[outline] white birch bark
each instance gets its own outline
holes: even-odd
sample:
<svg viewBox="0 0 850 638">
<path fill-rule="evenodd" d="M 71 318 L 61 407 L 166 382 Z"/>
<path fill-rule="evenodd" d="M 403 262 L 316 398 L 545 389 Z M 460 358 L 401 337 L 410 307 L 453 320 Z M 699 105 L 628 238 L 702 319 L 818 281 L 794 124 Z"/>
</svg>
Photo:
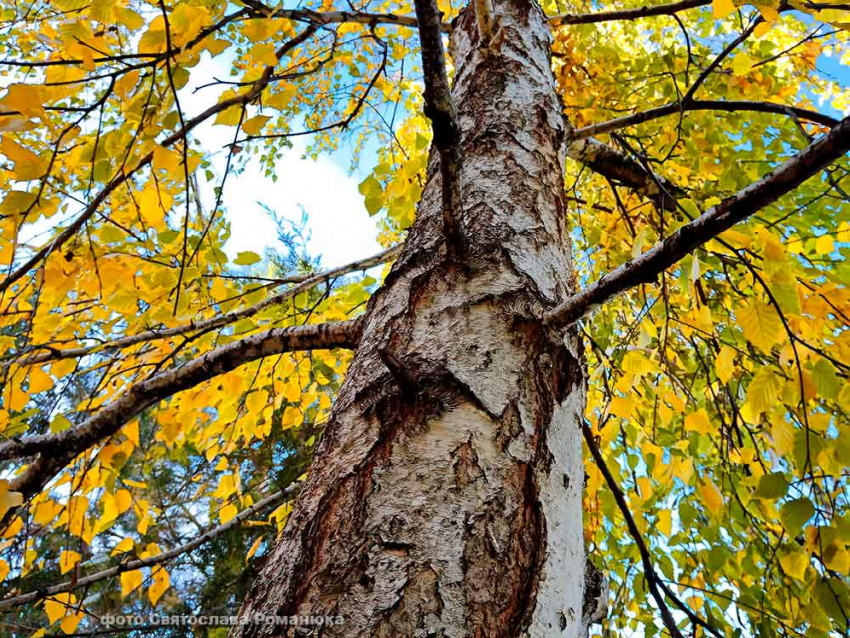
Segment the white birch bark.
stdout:
<svg viewBox="0 0 850 638">
<path fill-rule="evenodd" d="M 367 310 L 362 339 L 297 504 L 241 613 L 344 615 L 344 624 L 326 627 L 314 635 L 354 637 L 581 636 L 585 560 L 582 536 L 581 496 L 583 479 L 580 421 L 585 404 L 582 357 L 571 337 L 545 327 L 540 318 L 574 292 L 563 185 L 566 127 L 550 68 L 548 27 L 539 6 L 527 0 L 493 2 L 493 36 L 487 49 L 479 48 L 473 11 L 464 10 L 453 31 L 451 49 L 457 71 L 453 91 L 461 134 L 462 159 L 460 228 L 466 240 L 464 255 L 448 258 L 442 230 L 440 173 L 434 156 L 417 218 L 396 265 Z M 296 635 L 294 631 L 249 624 L 234 629 L 233 636 Z"/>
</svg>

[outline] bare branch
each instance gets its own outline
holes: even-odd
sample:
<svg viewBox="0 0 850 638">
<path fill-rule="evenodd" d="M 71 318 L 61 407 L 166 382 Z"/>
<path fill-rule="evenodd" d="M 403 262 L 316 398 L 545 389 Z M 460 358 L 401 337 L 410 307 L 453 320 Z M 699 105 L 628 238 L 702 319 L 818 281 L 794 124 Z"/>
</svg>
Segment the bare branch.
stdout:
<svg viewBox="0 0 850 638">
<path fill-rule="evenodd" d="M 644 6 L 633 9 L 628 9 L 616 11 L 608 11 L 586 14 L 564 14 L 553 16 L 549 19 L 554 26 L 599 23 L 608 21 L 629 20 L 662 15 L 672 15 L 678 12 L 711 4 L 711 0 L 683 0 L 679 2 L 654 6 Z"/>
<path fill-rule="evenodd" d="M 358 319 L 349 321 L 278 328 L 252 335 L 220 347 L 181 365 L 150 377 L 130 387 L 119 397 L 99 410 L 80 425 L 56 434 L 35 435 L 19 439 L 12 439 L 0 444 L 0 461 L 37 454 L 42 454 L 53 458 L 66 457 L 72 458 L 104 438 L 117 432 L 124 424 L 147 408 L 165 398 L 248 363 L 268 356 L 286 352 L 338 348 L 354 348 L 358 344 L 361 329 Z M 12 482 L 16 486 L 23 475 Z"/>
<path fill-rule="evenodd" d="M 80 578 L 0 601 L 0 610 L 4 610 L 91 585 L 99 581 L 119 575 L 123 573 L 163 563 L 195 549 L 233 528 L 246 519 L 279 503 L 299 488 L 300 484 L 292 483 L 286 488 L 266 497 L 235 515 L 231 520 L 206 532 L 189 542 L 162 553 L 145 558 L 133 559 Z"/>
<path fill-rule="evenodd" d="M 735 224 L 747 218 L 792 190 L 850 150 L 850 117 L 845 117 L 831 131 L 779 166 L 769 174 L 730 197 L 675 232 L 638 257 L 623 264 L 545 315 L 545 323 L 556 326 L 569 326 L 596 307 L 616 295 L 641 283 L 652 283 L 661 272 Z"/>
<path fill-rule="evenodd" d="M 759 14 L 741 34 L 727 45 L 712 61 L 702 72 L 686 92 L 681 101 L 686 104 L 691 101 L 696 92 L 728 55 L 729 55 L 752 34 L 757 26 L 765 19 Z"/>
<path fill-rule="evenodd" d="M 836 126 L 838 120 L 822 113 L 799 107 L 768 102 L 733 100 L 692 100 L 686 103 L 678 101 L 668 104 L 577 129 L 574 132 L 575 137 L 580 139 L 609 132 L 685 111 L 721 111 L 732 112 L 745 111 L 780 114 L 795 117 L 829 127 Z"/>
<path fill-rule="evenodd" d="M 281 303 L 317 286 L 349 273 L 367 269 L 391 261 L 400 251 L 401 246 L 396 246 L 370 257 L 304 277 L 294 286 L 269 297 L 253 305 L 217 315 L 204 321 L 194 321 L 183 325 L 160 329 L 149 330 L 117 339 L 106 343 L 83 347 L 63 349 L 51 349 L 47 352 L 30 356 L 17 362 L 21 366 L 36 364 L 63 359 L 81 357 L 92 353 L 124 348 L 144 342 L 168 338 L 192 332 L 203 332 L 222 327 L 254 315 L 267 308 Z M 281 283 L 287 283 L 292 279 L 283 279 Z"/>
<path fill-rule="evenodd" d="M 440 11 L 435 0 L 415 0 L 415 10 L 418 19 L 425 87 L 424 92 L 424 114 L 431 120 L 434 146 L 439 153 L 442 185 L 442 203 L 443 223 L 449 254 L 462 251 L 463 241 L 458 223 L 461 206 L 461 159 L 459 146 L 460 134 L 445 65 L 445 55 L 442 40 Z"/>
</svg>

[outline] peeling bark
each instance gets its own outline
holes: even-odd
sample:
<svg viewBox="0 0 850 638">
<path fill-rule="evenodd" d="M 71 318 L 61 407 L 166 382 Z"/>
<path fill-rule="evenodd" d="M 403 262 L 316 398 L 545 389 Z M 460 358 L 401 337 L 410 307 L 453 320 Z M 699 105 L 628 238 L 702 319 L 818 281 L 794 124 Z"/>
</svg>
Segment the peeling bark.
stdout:
<svg viewBox="0 0 850 638">
<path fill-rule="evenodd" d="M 585 400 L 582 354 L 574 337 L 545 327 L 540 317 L 574 293 L 563 181 L 567 129 L 550 69 L 548 27 L 539 6 L 528 0 L 493 2 L 494 44 L 482 52 L 474 12 L 464 10 L 453 29 L 451 47 L 457 70 L 452 92 L 460 134 L 462 205 L 457 222 L 466 242 L 461 259 L 448 258 L 443 230 L 439 157 L 433 154 L 418 215 L 401 254 L 381 290 L 370 300 L 358 349 L 305 483 L 286 527 L 241 612 L 244 619 L 252 614 L 344 616 L 346 622 L 314 632 L 328 637 L 467 636 L 508 637 L 581 636 L 585 569 L 581 509 L 581 421 Z M 247 623 L 232 630 L 235 637 L 296 635 L 294 629 Z"/>
</svg>

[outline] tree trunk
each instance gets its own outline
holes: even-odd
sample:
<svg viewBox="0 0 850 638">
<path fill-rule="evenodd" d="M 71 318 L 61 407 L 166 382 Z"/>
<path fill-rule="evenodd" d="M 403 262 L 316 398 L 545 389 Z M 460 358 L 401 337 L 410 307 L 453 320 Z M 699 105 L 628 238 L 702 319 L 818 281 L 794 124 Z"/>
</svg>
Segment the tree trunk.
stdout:
<svg viewBox="0 0 850 638">
<path fill-rule="evenodd" d="M 316 635 L 353 637 L 576 636 L 583 634 L 582 605 L 585 571 L 581 507 L 583 476 L 580 425 L 585 403 L 582 357 L 577 340 L 544 327 L 539 317 L 572 293 L 573 281 L 563 182 L 567 129 L 550 68 L 548 25 L 534 0 L 494 1 L 494 36 L 488 49 L 480 48 L 473 13 L 466 9 L 456 22 L 450 46 L 457 70 L 453 91 L 461 131 L 462 209 L 459 219 L 466 251 L 455 259 L 447 255 L 442 226 L 440 174 L 436 155 L 431 158 L 428 183 L 401 256 L 364 316 L 362 339 L 305 484 L 284 531 L 243 608 L 242 614 L 344 616 L 344 623 L 316 630 Z M 293 630 L 247 623 L 233 630 L 234 637 L 296 635 Z"/>
</svg>

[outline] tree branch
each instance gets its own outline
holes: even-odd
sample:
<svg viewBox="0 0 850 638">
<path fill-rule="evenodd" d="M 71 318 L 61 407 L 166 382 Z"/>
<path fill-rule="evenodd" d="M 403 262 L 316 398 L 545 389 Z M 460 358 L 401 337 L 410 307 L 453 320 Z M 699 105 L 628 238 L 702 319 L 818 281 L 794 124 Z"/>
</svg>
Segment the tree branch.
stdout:
<svg viewBox="0 0 850 638">
<path fill-rule="evenodd" d="M 189 542 L 167 551 L 150 557 L 130 560 L 78 579 L 47 587 L 39 590 L 0 601 L 0 611 L 91 585 L 99 581 L 127 572 L 163 563 L 183 554 L 194 550 L 212 539 L 221 535 L 250 517 L 280 502 L 299 488 L 300 483 L 292 483 L 286 488 L 266 497 L 235 515 L 231 520 L 208 531 Z"/>
<path fill-rule="evenodd" d="M 599 23 L 608 21 L 627 20 L 632 20 L 647 17 L 663 15 L 672 15 L 678 12 L 711 4 L 711 0 L 683 0 L 679 2 L 654 6 L 646 6 L 616 11 L 608 11 L 586 14 L 572 14 L 566 13 L 550 17 L 551 23 L 555 26 Z"/>
<path fill-rule="evenodd" d="M 359 340 L 361 327 L 358 319 L 349 321 L 273 329 L 249 336 L 220 347 L 181 365 L 150 377 L 133 385 L 121 396 L 99 410 L 80 425 L 56 434 L 35 435 L 19 439 L 12 439 L 0 444 L 0 461 L 40 454 L 48 458 L 72 458 L 106 437 L 115 433 L 128 421 L 158 401 L 255 360 L 286 352 L 338 348 L 355 348 Z M 26 473 L 12 481 L 12 490 L 23 492 L 25 498 L 35 492 L 19 489 L 25 482 Z"/>
<path fill-rule="evenodd" d="M 735 224 L 747 218 L 795 188 L 850 150 L 850 117 L 844 117 L 831 131 L 779 166 L 769 174 L 730 197 L 675 232 L 638 257 L 623 264 L 545 315 L 545 324 L 564 327 L 574 323 L 594 308 L 616 295 L 641 283 L 652 283 L 661 272 Z"/>
<path fill-rule="evenodd" d="M 308 22 L 317 25 L 352 23 L 373 26 L 380 24 L 390 24 L 418 28 L 418 23 L 416 17 L 384 13 L 377 13 L 341 11 L 318 12 L 306 8 L 294 9 L 287 9 L 270 7 L 261 2 L 253 0 L 242 0 L 243 4 L 262 17 L 271 18 L 284 18 L 296 21 Z M 451 26 L 447 23 L 440 23 L 439 30 L 448 34 L 451 30 Z"/>
<path fill-rule="evenodd" d="M 701 73 L 687 91 L 681 101 L 684 103 L 691 101 L 696 92 L 725 58 L 729 55 L 752 34 L 757 26 L 765 19 L 759 14 L 743 32 L 726 46 Z"/>
<path fill-rule="evenodd" d="M 795 117 L 829 127 L 833 127 L 838 123 L 837 119 L 821 113 L 804 108 L 774 103 L 766 102 L 735 100 L 692 100 L 686 103 L 679 101 L 584 127 L 574 130 L 574 134 L 577 139 L 587 138 L 591 136 L 598 135 L 685 111 L 701 111 L 710 110 L 732 112 L 745 111 L 780 114 Z"/>
<path fill-rule="evenodd" d="M 440 11 L 435 0 L 414 0 L 419 29 L 424 79 L 424 114 L 430 119 L 433 132 L 433 143 L 439 154 L 441 179 L 443 224 L 449 255 L 462 252 L 463 241 L 458 222 L 461 209 L 461 186 L 460 182 L 461 158 L 459 146 L 460 134 L 445 65 L 445 55 L 442 40 Z"/>
<path fill-rule="evenodd" d="M 567 156 L 583 164 L 595 172 L 611 180 L 616 181 L 657 202 L 659 206 L 667 210 L 676 210 L 675 198 L 682 191 L 663 177 L 647 171 L 639 162 L 625 154 L 593 138 L 573 140 L 568 147 Z"/>
<path fill-rule="evenodd" d="M 390 261 L 400 252 L 401 246 L 399 245 L 367 258 L 301 278 L 297 285 L 280 292 L 250 306 L 217 315 L 209 319 L 168 328 L 149 330 L 117 339 L 106 343 L 83 347 L 63 349 L 52 349 L 48 352 L 32 355 L 15 363 L 24 366 L 70 358 L 76 358 L 96 352 L 124 348 L 144 342 L 177 336 L 192 332 L 204 332 L 225 326 L 240 320 L 254 315 L 267 308 L 284 302 L 314 287 L 346 274 L 370 268 Z"/>
</svg>

